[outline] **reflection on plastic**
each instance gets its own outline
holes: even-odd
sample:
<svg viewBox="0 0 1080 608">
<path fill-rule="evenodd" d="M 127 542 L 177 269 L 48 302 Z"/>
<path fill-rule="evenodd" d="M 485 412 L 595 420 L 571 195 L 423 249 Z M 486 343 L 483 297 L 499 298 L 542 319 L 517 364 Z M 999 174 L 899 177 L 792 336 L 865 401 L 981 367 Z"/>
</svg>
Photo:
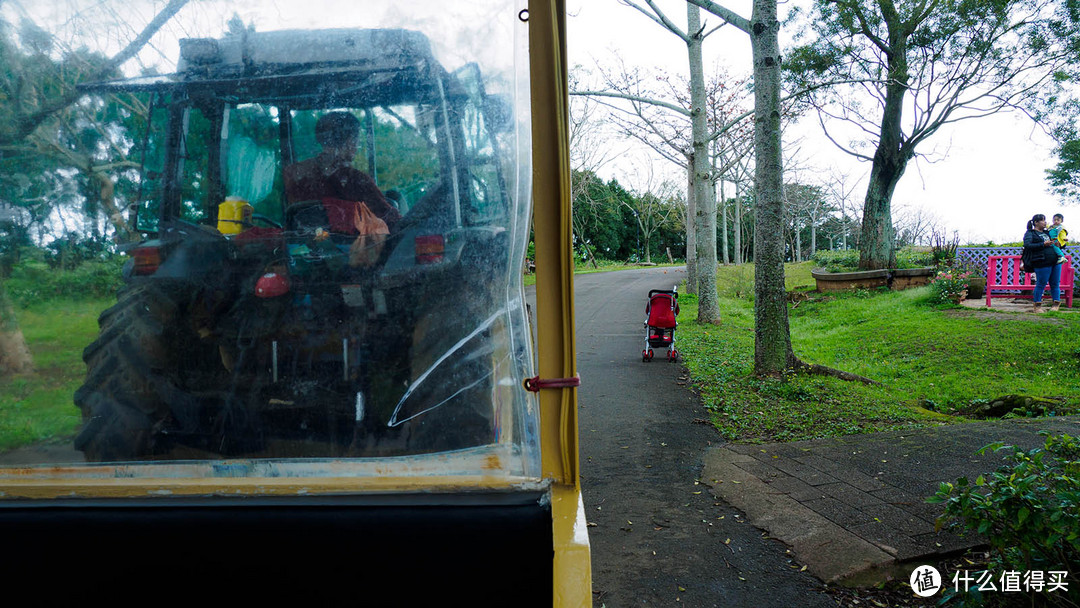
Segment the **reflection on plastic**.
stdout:
<svg viewBox="0 0 1080 608">
<path fill-rule="evenodd" d="M 475 337 L 493 325 L 498 318 L 506 314 L 508 310 L 504 308 L 492 315 L 442 355 L 409 386 L 405 393 L 398 402 L 388 423 L 389 427 L 394 427 L 432 410 L 448 402 L 461 393 L 477 385 L 485 379 L 494 374 L 494 369 L 498 366 L 493 366 L 491 370 L 468 385 L 460 388 L 451 395 L 432 405 L 403 419 L 397 420 L 403 406 L 416 389 L 420 387 L 437 368 L 461 349 L 466 344 Z"/>
</svg>

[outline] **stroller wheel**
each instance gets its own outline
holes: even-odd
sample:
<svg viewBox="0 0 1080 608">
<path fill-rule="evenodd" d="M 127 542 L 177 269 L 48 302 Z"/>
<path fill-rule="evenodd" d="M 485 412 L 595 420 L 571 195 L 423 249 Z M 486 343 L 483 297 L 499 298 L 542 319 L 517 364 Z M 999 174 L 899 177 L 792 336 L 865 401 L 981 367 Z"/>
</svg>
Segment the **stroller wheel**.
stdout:
<svg viewBox="0 0 1080 608">
<path fill-rule="evenodd" d="M 642 362 L 648 362 L 649 360 L 648 351 L 643 349 L 642 354 Z"/>
<path fill-rule="evenodd" d="M 677 350 L 673 349 L 671 349 L 668 353 L 668 360 L 671 362 L 676 362 L 678 358 L 679 354 Z"/>
</svg>

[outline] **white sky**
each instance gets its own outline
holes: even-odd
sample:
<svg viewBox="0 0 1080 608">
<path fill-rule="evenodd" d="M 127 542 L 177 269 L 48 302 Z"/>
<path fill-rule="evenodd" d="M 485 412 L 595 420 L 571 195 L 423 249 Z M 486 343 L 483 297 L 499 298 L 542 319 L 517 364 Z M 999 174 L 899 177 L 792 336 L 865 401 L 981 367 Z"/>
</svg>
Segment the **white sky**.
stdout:
<svg viewBox="0 0 1080 608">
<path fill-rule="evenodd" d="M 1021 240 L 1027 220 L 1035 213 L 1065 213 L 1067 224 L 1080 224 L 1080 207 L 1072 211 L 1048 191 L 1043 172 L 1054 164 L 1052 142 L 1020 114 L 1003 114 L 947 126 L 920 147 L 920 153 L 935 153 L 936 162 L 917 161 L 910 164 L 893 197 L 893 208 L 921 206 L 938 217 L 950 234 L 956 229 L 963 242 L 1005 242 Z M 568 27 L 569 63 L 586 66 L 609 65 L 617 55 L 629 66 L 665 69 L 674 74 L 687 72 L 686 46 L 681 41 L 634 9 L 613 0 L 568 0 Z M 866 176 L 870 167 L 843 153 L 822 136 L 815 117 L 808 117 L 796 129 L 805 135 L 801 147 L 805 152 L 803 161 L 823 173 L 834 167 L 854 177 Z M 730 25 L 706 38 L 703 57 L 707 68 L 719 59 L 733 75 L 749 73 L 749 39 Z M 660 0 L 659 4 L 676 24 L 686 25 L 685 3 L 675 0 Z M 734 0 L 721 3 L 748 18 L 750 14 L 750 0 Z M 610 164 L 601 172 L 603 176 L 634 180 L 617 164 Z M 702 11 L 703 19 L 715 24 L 719 19 Z M 865 192 L 865 184 L 856 191 L 860 203 Z M 786 10 L 781 3 L 781 19 Z"/>
</svg>

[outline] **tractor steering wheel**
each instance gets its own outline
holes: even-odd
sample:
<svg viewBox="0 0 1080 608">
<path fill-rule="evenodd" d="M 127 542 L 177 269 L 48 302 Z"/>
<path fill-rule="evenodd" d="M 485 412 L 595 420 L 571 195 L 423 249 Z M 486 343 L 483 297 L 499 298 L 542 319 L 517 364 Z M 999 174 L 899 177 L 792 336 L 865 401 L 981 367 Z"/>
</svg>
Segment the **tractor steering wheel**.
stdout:
<svg viewBox="0 0 1080 608">
<path fill-rule="evenodd" d="M 260 214 L 254 214 L 254 212 L 251 216 L 251 225 L 254 226 L 256 222 L 260 222 L 268 225 L 274 228 L 283 229 L 283 225 L 278 222 L 267 216 Z"/>
</svg>

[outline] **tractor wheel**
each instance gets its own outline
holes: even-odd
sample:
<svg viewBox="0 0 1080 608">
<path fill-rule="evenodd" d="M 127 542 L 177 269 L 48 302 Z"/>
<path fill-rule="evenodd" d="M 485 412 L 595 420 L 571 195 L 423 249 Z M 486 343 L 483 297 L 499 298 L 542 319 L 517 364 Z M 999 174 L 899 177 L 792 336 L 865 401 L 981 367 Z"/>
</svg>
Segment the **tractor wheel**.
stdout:
<svg viewBox="0 0 1080 608">
<path fill-rule="evenodd" d="M 178 301 L 181 290 L 171 290 L 158 284 L 144 283 L 124 288 L 119 294 L 117 303 L 99 316 L 100 336 L 83 351 L 83 359 L 87 366 L 86 381 L 74 394 L 75 404 L 81 409 L 84 425 L 75 440 L 76 449 L 83 451 L 88 461 L 111 461 L 149 458 L 169 452 L 171 442 L 163 432 L 167 430 L 174 404 L 180 406 L 191 398 L 179 386 L 180 357 L 191 356 L 184 348 L 186 341 L 195 338 L 179 321 L 182 314 L 182 304 Z"/>
</svg>

